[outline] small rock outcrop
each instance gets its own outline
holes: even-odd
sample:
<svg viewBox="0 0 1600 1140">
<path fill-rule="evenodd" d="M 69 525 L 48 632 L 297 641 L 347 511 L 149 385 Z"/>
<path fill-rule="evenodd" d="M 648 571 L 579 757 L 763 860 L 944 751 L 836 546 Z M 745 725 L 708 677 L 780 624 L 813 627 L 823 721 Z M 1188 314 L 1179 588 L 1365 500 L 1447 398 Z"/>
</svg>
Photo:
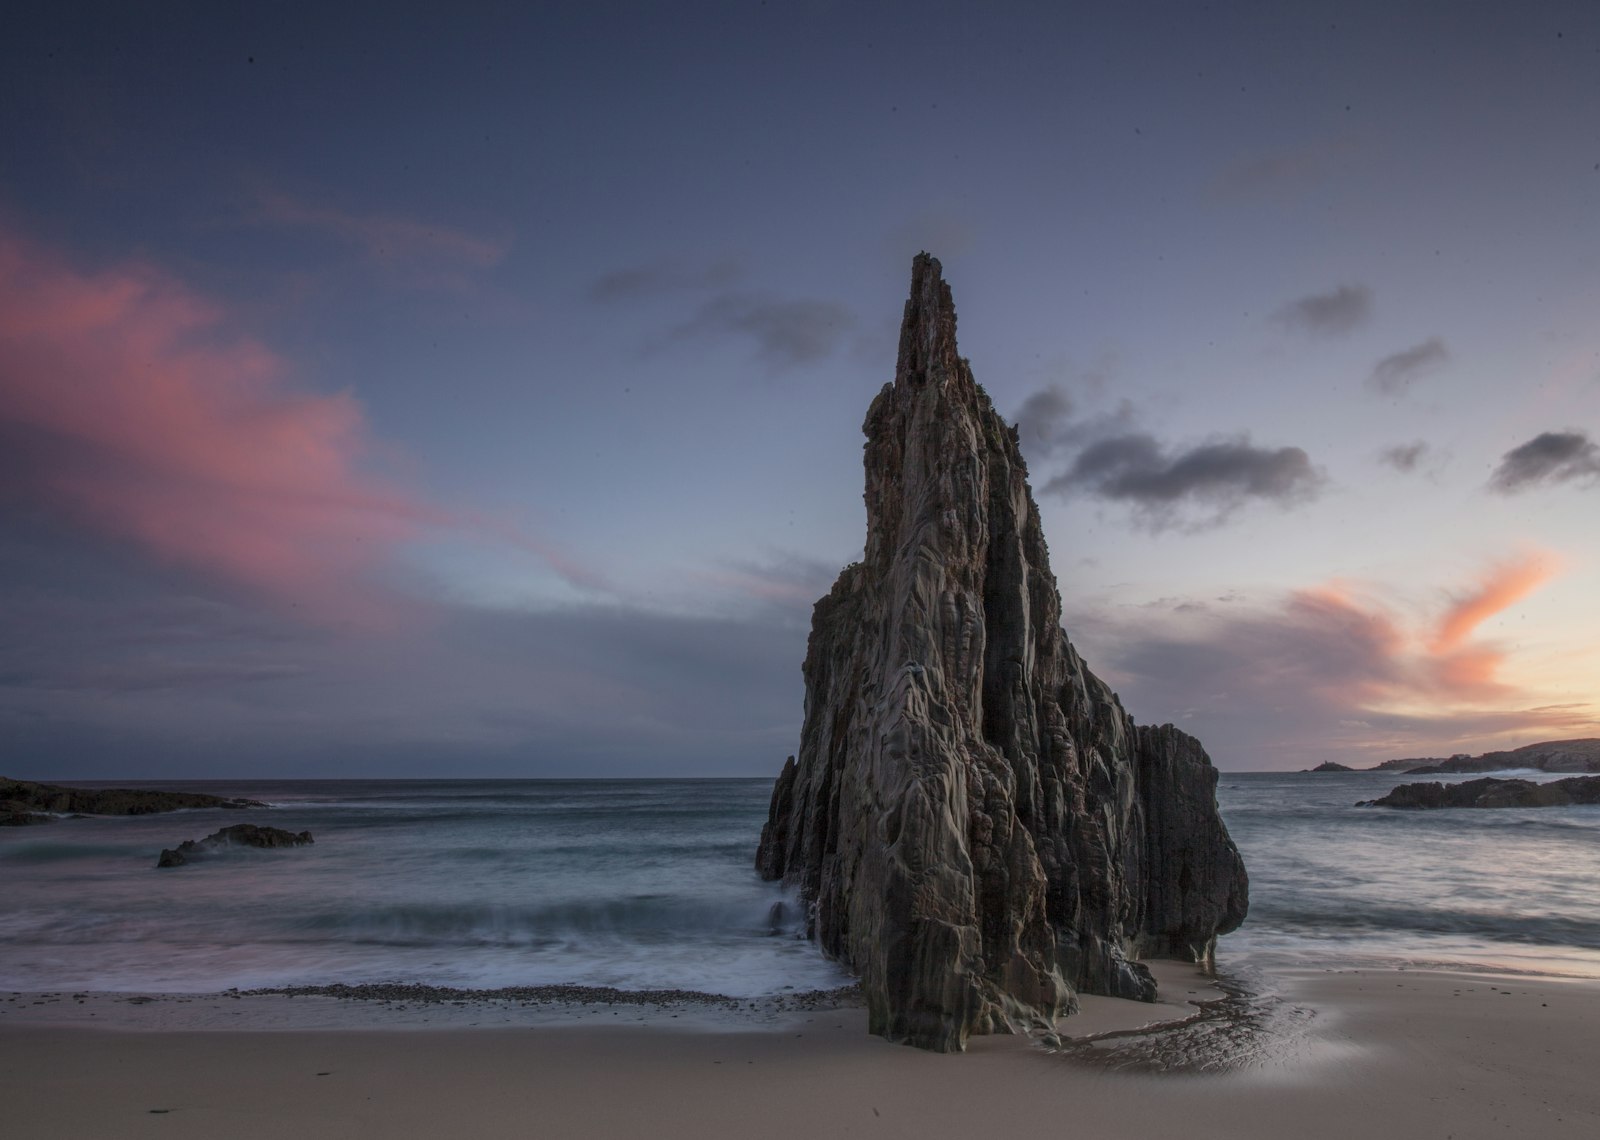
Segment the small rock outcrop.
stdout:
<svg viewBox="0 0 1600 1140">
<path fill-rule="evenodd" d="M 1305 770 L 1311 773 L 1336 772 L 1350 772 L 1358 770 L 1333 761 L 1327 761 L 1311 769 Z"/>
<path fill-rule="evenodd" d="M 314 842 L 310 831 L 295 833 L 282 829 L 251 824 L 239 824 L 223 828 L 201 840 L 186 840 L 174 849 L 163 849 L 158 859 L 157 868 L 179 867 L 192 859 L 219 854 L 231 846 L 241 846 L 257 848 L 283 848 L 309 845 Z"/>
<path fill-rule="evenodd" d="M 1373 800 L 1361 801 L 1356 805 L 1408 809 L 1459 808 L 1520 808 L 1600 804 L 1600 776 L 1569 778 L 1543 783 L 1519 779 L 1484 778 L 1460 783 L 1422 782 L 1399 785 L 1384 796 Z"/>
<path fill-rule="evenodd" d="M 1014 428 L 1006 426 L 956 350 L 954 308 L 938 262 L 924 253 L 915 260 L 895 376 L 871 404 L 864 427 L 868 529 L 864 561 L 846 568 L 815 610 L 805 663 L 806 703 L 800 746 L 778 777 L 755 861 L 761 876 L 797 886 L 809 907 L 809 930 L 825 952 L 860 974 L 872 1033 L 931 1050 L 960 1051 L 971 1033 L 1051 1028 L 1056 1015 L 1076 1008 L 1076 991 L 1150 1000 L 1156 986 L 1140 954 L 1210 962 L 1216 938 L 1244 921 L 1247 901 L 1246 871 L 1215 807 L 1216 772 L 1200 743 L 1173 727 L 1136 727 L 1109 688 L 1088 670 L 1062 631 L 1060 599 Z"/>
<path fill-rule="evenodd" d="M 31 819 L 23 822 L 43 822 L 69 814 L 106 815 L 141 815 L 188 809 L 220 808 L 235 809 L 267 807 L 264 802 L 234 797 L 223 797 L 202 793 L 141 789 L 94 789 L 72 788 L 0 777 L 0 814 L 20 814 L 43 815 L 43 819 Z"/>
</svg>

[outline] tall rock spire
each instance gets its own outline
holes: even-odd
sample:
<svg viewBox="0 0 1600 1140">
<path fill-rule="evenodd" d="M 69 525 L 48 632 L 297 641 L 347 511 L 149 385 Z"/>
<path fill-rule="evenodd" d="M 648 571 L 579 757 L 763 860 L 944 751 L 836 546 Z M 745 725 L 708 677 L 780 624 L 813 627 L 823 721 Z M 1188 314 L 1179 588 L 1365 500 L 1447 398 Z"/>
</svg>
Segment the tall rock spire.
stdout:
<svg viewBox="0 0 1600 1140">
<path fill-rule="evenodd" d="M 825 952 L 860 973 L 872 1032 L 931 1050 L 960 1051 L 969 1034 L 1043 1027 L 1076 1007 L 1075 991 L 1151 1000 L 1156 987 L 1139 954 L 1209 961 L 1217 935 L 1239 926 L 1246 909 L 1246 872 L 1215 808 L 1216 773 L 1199 742 L 1171 727 L 1137 728 L 1109 689 L 1086 668 L 1060 628 L 1060 599 L 1017 440 L 956 351 L 954 306 L 938 261 L 924 252 L 915 259 L 895 378 L 875 397 L 864 424 L 868 531 L 864 561 L 846 568 L 815 610 L 805 664 L 806 704 L 799 752 L 782 769 L 756 859 L 763 876 L 796 884 L 811 907 L 811 932 Z"/>
</svg>

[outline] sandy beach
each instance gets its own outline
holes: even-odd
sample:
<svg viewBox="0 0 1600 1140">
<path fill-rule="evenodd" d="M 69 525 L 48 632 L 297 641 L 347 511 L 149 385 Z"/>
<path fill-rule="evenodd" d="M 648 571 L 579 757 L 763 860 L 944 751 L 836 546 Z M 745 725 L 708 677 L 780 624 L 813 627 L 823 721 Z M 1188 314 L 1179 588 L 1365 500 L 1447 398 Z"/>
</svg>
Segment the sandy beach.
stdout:
<svg viewBox="0 0 1600 1140">
<path fill-rule="evenodd" d="M 966 1055 L 933 1055 L 868 1037 L 861 1009 L 796 1009 L 748 1019 L 699 1017 L 671 1009 L 411 1007 L 288 997 L 128 999 L 128 995 L 8 995 L 0 1015 L 0 1069 L 10 1090 L 7 1131 L 17 1137 L 335 1137 L 460 1135 L 474 1137 L 927 1136 L 993 1133 L 1214 1137 L 1591 1137 L 1600 1132 L 1600 1094 L 1592 1080 L 1593 1059 L 1600 1054 L 1600 981 L 1528 976 L 1409 971 L 1303 971 L 1270 979 L 1277 992 L 1245 1020 L 1121 1037 L 1149 1020 L 1182 1019 L 1219 994 L 1183 968 L 1166 967 L 1162 1007 L 1092 998 L 1062 1029 L 1078 1037 L 1111 1033 L 1096 1045 L 1054 1050 L 1018 1037 L 977 1038 Z M 1226 1072 L 1185 1071 L 1180 1058 L 1194 1054 L 1231 1059 Z M 1150 1061 L 1177 1056 L 1177 1068 L 1151 1072 Z M 1189 1037 L 1176 1051 L 1160 1044 Z"/>
</svg>

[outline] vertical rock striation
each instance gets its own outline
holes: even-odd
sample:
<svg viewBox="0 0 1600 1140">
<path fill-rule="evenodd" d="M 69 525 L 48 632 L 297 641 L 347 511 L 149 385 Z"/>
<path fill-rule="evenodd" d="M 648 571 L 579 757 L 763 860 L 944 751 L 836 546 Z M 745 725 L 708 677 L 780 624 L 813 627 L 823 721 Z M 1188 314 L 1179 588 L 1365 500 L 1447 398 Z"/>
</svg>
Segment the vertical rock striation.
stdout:
<svg viewBox="0 0 1600 1140">
<path fill-rule="evenodd" d="M 868 531 L 864 561 L 846 568 L 815 610 L 804 668 L 806 701 L 800 748 L 779 775 L 756 860 L 761 875 L 797 885 L 810 906 L 812 933 L 826 953 L 860 973 L 873 1033 L 927 1049 L 961 1051 L 969 1034 L 1043 1027 L 1076 1006 L 1075 991 L 1151 1000 L 1156 986 L 1139 955 L 1210 961 L 1216 937 L 1243 922 L 1247 891 L 1245 870 L 1215 808 L 1216 771 L 1198 742 L 1172 727 L 1135 727 L 1113 692 L 1086 668 L 1060 626 L 1060 599 L 1016 438 L 956 351 L 954 308 L 936 259 L 916 257 L 895 378 L 873 401 L 864 424 Z"/>
</svg>

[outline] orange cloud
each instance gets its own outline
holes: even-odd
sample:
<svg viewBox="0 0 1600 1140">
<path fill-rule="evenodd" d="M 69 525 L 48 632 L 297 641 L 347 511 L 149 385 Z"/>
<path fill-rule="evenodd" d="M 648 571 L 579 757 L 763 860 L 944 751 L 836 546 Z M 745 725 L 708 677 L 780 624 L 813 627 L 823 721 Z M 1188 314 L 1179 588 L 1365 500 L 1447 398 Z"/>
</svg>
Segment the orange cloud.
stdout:
<svg viewBox="0 0 1600 1140">
<path fill-rule="evenodd" d="M 1506 609 L 1531 593 L 1551 578 L 1559 568 L 1557 560 L 1549 554 L 1535 554 L 1497 567 L 1486 575 L 1476 590 L 1457 599 L 1441 619 L 1429 647 L 1429 652 L 1436 656 L 1447 655 L 1460 646 L 1482 622 Z"/>
<path fill-rule="evenodd" d="M 1249 769 L 1303 766 L 1360 752 L 1404 756 L 1446 755 L 1561 735 L 1593 735 L 1600 727 L 1594 702 L 1570 700 L 1570 687 L 1541 693 L 1531 671 L 1527 682 L 1501 679 L 1515 658 L 1511 648 L 1476 634 L 1484 621 L 1527 595 L 1554 574 L 1559 561 L 1548 553 L 1529 555 L 1494 570 L 1432 612 L 1414 618 L 1384 599 L 1386 591 L 1333 583 L 1302 589 L 1262 605 L 1164 601 L 1123 617 L 1103 606 L 1074 614 L 1071 626 L 1100 664 L 1109 658 L 1116 668 L 1109 676 L 1133 708 L 1182 721 L 1231 765 Z"/>
<path fill-rule="evenodd" d="M 0 453 L 7 455 L 7 494 L 49 507 L 104 535 L 133 542 L 170 564 L 210 574 L 262 594 L 319 622 L 376 624 L 394 617 L 395 603 L 373 586 L 379 571 L 398 545 L 432 527 L 460 525 L 464 520 L 360 469 L 370 447 L 363 411 L 350 394 L 321 395 L 293 391 L 285 382 L 285 364 L 263 344 L 232 332 L 223 308 L 148 265 L 132 264 L 85 274 L 52 253 L 0 229 Z M 521 540 L 576 578 L 583 573 L 537 543 Z"/>
<path fill-rule="evenodd" d="M 1462 700 L 1478 700 L 1496 697 L 1507 692 L 1509 688 L 1498 681 L 1498 673 L 1506 658 L 1505 652 L 1490 646 L 1468 646 L 1445 655 L 1433 657 L 1429 663 L 1432 686 L 1440 693 Z"/>
<path fill-rule="evenodd" d="M 1550 553 L 1536 553 L 1492 569 L 1472 591 L 1457 597 L 1425 636 L 1411 634 L 1398 619 L 1378 602 L 1356 599 L 1346 587 L 1333 583 L 1293 592 L 1284 607 L 1290 627 L 1301 631 L 1320 657 L 1313 684 L 1325 697 L 1355 712 L 1383 709 L 1477 705 L 1514 694 L 1497 676 L 1508 657 L 1504 650 L 1492 644 L 1472 643 L 1469 638 L 1481 623 L 1527 596 L 1555 574 L 1560 562 Z"/>
</svg>

